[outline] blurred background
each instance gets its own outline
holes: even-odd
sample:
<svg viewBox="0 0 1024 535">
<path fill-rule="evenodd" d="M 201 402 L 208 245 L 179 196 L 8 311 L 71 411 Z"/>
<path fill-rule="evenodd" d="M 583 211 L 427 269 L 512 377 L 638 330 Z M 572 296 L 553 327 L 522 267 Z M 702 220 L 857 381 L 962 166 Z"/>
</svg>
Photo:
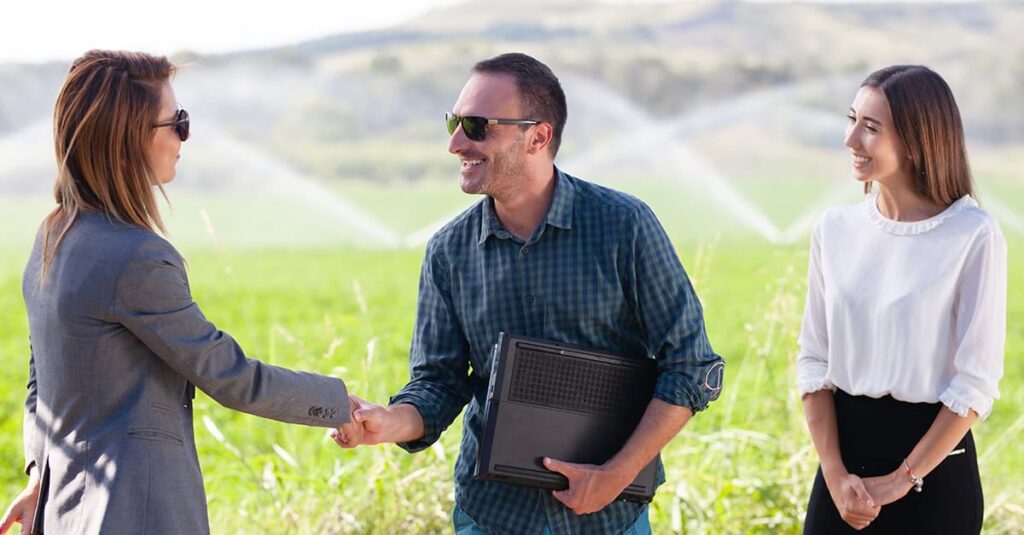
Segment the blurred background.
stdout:
<svg viewBox="0 0 1024 535">
<path fill-rule="evenodd" d="M 556 164 L 573 175 L 634 194 L 650 204 L 670 233 L 704 303 L 711 342 L 728 362 L 725 396 L 689 426 L 664 452 L 669 478 L 651 509 L 656 533 L 798 532 L 816 462 L 794 389 L 793 368 L 806 273 L 808 231 L 824 208 L 861 199 L 843 144 L 845 114 L 862 79 L 875 69 L 895 63 L 927 64 L 946 78 L 959 102 L 981 205 L 999 219 L 1010 246 L 1010 311 L 1003 396 L 990 420 L 976 425 L 986 496 L 986 532 L 1018 532 L 1024 523 L 1024 447 L 1018 439 L 1024 424 L 1024 328 L 1023 269 L 1015 254 L 1024 238 L 1024 5 L 1016 2 L 525 1 L 381 1 L 368 5 L 298 0 L 286 6 L 222 8 L 189 1 L 144 15 L 127 2 L 111 2 L 111 10 L 67 6 L 7 17 L 0 66 L 0 364 L 6 366 L 0 422 L 0 488 L 12 497 L 21 484 L 20 417 L 28 344 L 19 277 L 37 226 L 53 204 L 52 106 L 71 59 L 90 48 L 128 48 L 168 54 L 181 67 L 173 86 L 192 119 L 192 138 L 183 146 L 176 180 L 167 188 L 169 237 L 189 261 L 194 295 L 210 319 L 237 337 L 254 358 L 343 376 L 355 392 L 382 403 L 404 383 L 422 246 L 436 229 L 478 199 L 461 193 L 443 122 L 476 60 L 522 50 L 548 64 L 564 83 L 570 115 Z M 390 446 L 349 453 L 334 449 L 319 432 L 235 415 L 204 398 L 197 404 L 197 424 L 214 532 L 430 532 L 447 528 L 452 501 L 451 474 L 460 427 L 457 422 L 435 449 L 412 457 Z"/>
</svg>

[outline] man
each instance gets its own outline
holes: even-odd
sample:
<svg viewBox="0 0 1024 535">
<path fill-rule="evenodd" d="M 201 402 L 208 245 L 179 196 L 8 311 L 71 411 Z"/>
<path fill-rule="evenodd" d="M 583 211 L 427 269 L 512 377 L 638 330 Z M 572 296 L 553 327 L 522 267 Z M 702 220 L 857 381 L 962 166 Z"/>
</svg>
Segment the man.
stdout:
<svg viewBox="0 0 1024 535">
<path fill-rule="evenodd" d="M 411 381 L 384 407 L 353 399 L 362 406 L 353 414 L 363 428 L 351 433 L 336 433 L 335 440 L 344 447 L 393 441 L 412 453 L 434 443 L 467 403 L 461 451 L 455 468 L 456 490 L 455 527 L 457 533 L 583 533 L 650 532 L 646 506 L 615 499 L 694 414 L 716 398 L 721 387 L 722 358 L 714 354 L 706 338 L 700 304 L 667 237 L 652 211 L 637 199 L 569 176 L 553 166 L 567 114 L 564 94 L 556 77 L 547 66 L 524 54 L 504 54 L 477 64 L 448 118 L 449 151 L 460 159 L 462 191 L 486 196 L 436 233 L 427 245 L 420 281 L 418 308 L 410 356 Z M 569 489 L 553 492 L 497 482 L 475 481 L 472 476 L 481 434 L 491 351 L 500 331 L 564 342 L 625 355 L 656 357 L 659 372 L 655 394 L 635 432 L 619 453 L 602 466 L 574 464 L 547 458 L 544 466 L 569 478 Z M 665 480 L 659 465 L 659 484 Z"/>
</svg>

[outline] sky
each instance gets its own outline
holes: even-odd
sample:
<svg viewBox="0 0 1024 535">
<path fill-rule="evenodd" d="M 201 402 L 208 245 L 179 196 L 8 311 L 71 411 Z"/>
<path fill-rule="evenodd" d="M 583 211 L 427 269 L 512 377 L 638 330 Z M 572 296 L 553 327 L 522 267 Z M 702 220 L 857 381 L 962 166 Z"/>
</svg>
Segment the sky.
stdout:
<svg viewBox="0 0 1024 535">
<path fill-rule="evenodd" d="M 174 0 L 1 0 L 0 5 L 0 62 L 30 63 L 48 61 L 68 61 L 93 48 L 140 50 L 156 54 L 171 54 L 182 51 L 214 53 L 290 44 L 335 34 L 388 27 L 421 15 L 434 7 L 456 4 L 459 0 L 251 0 Z"/>
<path fill-rule="evenodd" d="M 460 3 L 465 0 L 174 0 L 0 0 L 0 63 L 9 62 L 31 63 L 49 61 L 68 61 L 93 48 L 137 50 L 164 55 L 185 51 L 204 53 L 216 53 L 291 44 L 335 34 L 384 28 L 412 19 L 434 8 Z M 808 0 L 813 2 L 842 3 L 852 0 Z M 634 2 L 651 0 L 600 0 L 607 2 Z M 466 23 L 472 25 L 472 14 L 466 13 Z M 753 1 L 784 2 L 789 0 L 746 0 Z"/>
</svg>

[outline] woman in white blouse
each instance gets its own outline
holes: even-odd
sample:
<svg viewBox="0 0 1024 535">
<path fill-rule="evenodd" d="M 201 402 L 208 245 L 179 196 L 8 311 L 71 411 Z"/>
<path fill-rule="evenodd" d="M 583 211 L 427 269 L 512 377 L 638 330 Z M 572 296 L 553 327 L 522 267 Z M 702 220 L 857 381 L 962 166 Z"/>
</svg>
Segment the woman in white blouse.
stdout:
<svg viewBox="0 0 1024 535">
<path fill-rule="evenodd" d="M 805 533 L 840 533 L 861 530 L 871 533 L 978 533 L 982 525 L 982 493 L 970 424 L 990 413 L 1003 371 L 1006 301 L 1006 246 L 997 222 L 972 200 L 972 183 L 959 111 L 949 87 L 939 75 L 923 66 L 891 66 L 871 74 L 863 83 L 850 109 L 845 144 L 850 149 L 854 178 L 865 183 L 866 201 L 853 206 L 831 209 L 818 222 L 811 239 L 807 300 L 797 363 L 798 383 L 809 428 L 820 462 L 805 521 Z"/>
</svg>

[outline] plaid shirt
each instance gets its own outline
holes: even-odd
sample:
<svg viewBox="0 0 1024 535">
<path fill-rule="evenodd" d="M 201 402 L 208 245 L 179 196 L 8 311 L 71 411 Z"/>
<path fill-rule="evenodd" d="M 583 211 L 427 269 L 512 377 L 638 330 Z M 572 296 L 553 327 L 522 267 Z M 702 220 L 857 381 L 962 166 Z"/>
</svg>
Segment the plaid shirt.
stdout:
<svg viewBox="0 0 1024 535">
<path fill-rule="evenodd" d="M 428 243 L 420 277 L 417 315 L 410 354 L 411 381 L 389 402 L 414 404 L 424 420 L 425 436 L 420 440 L 399 445 L 412 453 L 433 444 L 467 404 L 460 455 L 455 466 L 456 500 L 481 528 L 492 533 L 540 533 L 546 523 L 554 535 L 573 533 L 618 533 L 635 521 L 643 505 L 619 500 L 594 514 L 578 516 L 554 499 L 549 491 L 498 482 L 474 481 L 473 475 L 482 428 L 485 397 L 491 370 L 491 351 L 499 332 L 549 339 L 621 354 L 654 356 L 659 373 L 654 397 L 698 412 L 717 396 L 721 387 L 722 359 L 712 351 L 705 333 L 701 306 L 668 238 L 652 211 L 636 198 L 571 177 L 556 169 L 557 184 L 546 218 L 526 243 L 502 228 L 490 197 L 484 198 L 441 229 Z M 663 466 L 658 466 L 658 484 L 664 482 Z"/>
</svg>

